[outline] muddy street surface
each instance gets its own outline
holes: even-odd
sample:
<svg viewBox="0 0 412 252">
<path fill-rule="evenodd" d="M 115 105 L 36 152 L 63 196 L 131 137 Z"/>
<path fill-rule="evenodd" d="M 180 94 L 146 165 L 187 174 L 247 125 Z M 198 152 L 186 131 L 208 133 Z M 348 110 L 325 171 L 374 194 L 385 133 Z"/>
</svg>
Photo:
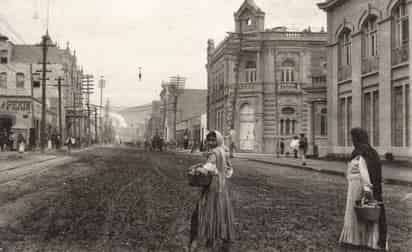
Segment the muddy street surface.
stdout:
<svg viewBox="0 0 412 252">
<path fill-rule="evenodd" d="M 202 161 L 203 157 L 171 153 L 145 152 L 130 148 L 101 148 L 74 154 L 75 160 L 38 173 L 0 183 L 0 251 L 185 251 L 189 233 L 189 220 L 199 194 L 199 189 L 187 186 L 186 171 L 190 165 Z M 342 226 L 346 196 L 346 182 L 342 177 L 233 159 L 235 173 L 230 183 L 232 198 L 235 209 L 237 236 L 233 251 L 339 251 L 337 242 Z M 389 241 L 390 251 L 412 251 L 412 187 L 385 185 L 384 190 L 389 226 Z"/>
</svg>

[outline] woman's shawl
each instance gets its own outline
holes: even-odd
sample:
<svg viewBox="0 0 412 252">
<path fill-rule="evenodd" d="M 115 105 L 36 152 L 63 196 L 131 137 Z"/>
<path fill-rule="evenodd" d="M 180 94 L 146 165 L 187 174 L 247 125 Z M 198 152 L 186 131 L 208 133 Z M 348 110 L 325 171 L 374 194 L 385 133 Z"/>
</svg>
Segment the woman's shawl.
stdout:
<svg viewBox="0 0 412 252">
<path fill-rule="evenodd" d="M 211 151 L 212 155 L 214 155 L 216 159 L 215 161 L 216 167 L 218 174 L 217 173 L 218 182 L 217 184 L 218 188 L 215 188 L 220 192 L 222 192 L 223 188 L 225 188 L 226 184 L 226 178 L 228 174 L 232 171 L 232 168 L 226 146 L 224 146 L 224 141 L 223 137 L 220 132 L 216 131 L 215 130 L 216 135 L 217 147 L 216 147 Z"/>
</svg>

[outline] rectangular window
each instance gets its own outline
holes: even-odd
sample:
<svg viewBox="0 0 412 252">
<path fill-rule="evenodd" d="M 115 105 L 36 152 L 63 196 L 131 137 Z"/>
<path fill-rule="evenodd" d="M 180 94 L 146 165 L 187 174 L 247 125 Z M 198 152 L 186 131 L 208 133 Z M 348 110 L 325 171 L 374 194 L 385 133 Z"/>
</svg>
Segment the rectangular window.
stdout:
<svg viewBox="0 0 412 252">
<path fill-rule="evenodd" d="M 395 146 L 402 146 L 403 144 L 403 92 L 402 88 L 404 87 L 400 86 L 398 87 L 394 87 L 392 92 L 393 92 L 392 96 L 393 100 L 392 111 L 392 145 Z"/>
<path fill-rule="evenodd" d="M 8 58 L 6 57 L 2 57 L 4 56 L 0 57 L 0 64 L 7 64 L 8 62 Z"/>
<path fill-rule="evenodd" d="M 42 85 L 40 85 L 40 81 L 33 81 L 33 88 L 38 88 Z"/>
<path fill-rule="evenodd" d="M 7 73 L 3 72 L 4 73 L 0 73 L 0 88 L 7 88 Z"/>
<path fill-rule="evenodd" d="M 345 144 L 345 98 L 341 98 L 339 99 L 338 118 L 338 145 L 340 146 L 344 146 Z"/>
<path fill-rule="evenodd" d="M 280 120 L 280 134 L 283 135 L 284 135 L 284 120 L 282 120 L 284 119 Z"/>
<path fill-rule="evenodd" d="M 347 146 L 351 146 L 352 145 L 351 134 L 350 136 L 350 131 L 352 127 L 352 97 L 347 97 L 347 104 L 346 108 L 347 116 L 346 133 L 346 142 Z"/>
<path fill-rule="evenodd" d="M 370 137 L 371 133 L 371 93 L 367 92 L 369 93 L 365 93 L 363 99 L 363 111 L 362 120 L 363 118 L 362 126 L 367 132 Z"/>
<path fill-rule="evenodd" d="M 24 88 L 24 83 L 25 79 L 24 78 L 24 74 L 22 73 L 17 73 L 16 76 L 16 88 Z"/>
<path fill-rule="evenodd" d="M 380 123 L 379 116 L 379 91 L 374 91 L 373 94 L 373 136 L 372 138 L 374 147 L 375 146 L 379 146 L 379 121 Z"/>
</svg>

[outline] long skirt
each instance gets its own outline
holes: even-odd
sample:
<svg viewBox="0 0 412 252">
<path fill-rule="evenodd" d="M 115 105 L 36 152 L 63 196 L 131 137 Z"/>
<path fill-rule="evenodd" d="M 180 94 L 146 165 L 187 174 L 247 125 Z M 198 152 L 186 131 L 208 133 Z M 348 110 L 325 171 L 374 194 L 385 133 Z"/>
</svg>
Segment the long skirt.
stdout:
<svg viewBox="0 0 412 252">
<path fill-rule="evenodd" d="M 215 246 L 222 242 L 230 242 L 234 241 L 235 237 L 233 210 L 229 197 L 229 195 L 226 185 L 223 190 L 219 192 L 208 188 L 202 194 L 197 206 L 197 235 L 199 240 L 205 240 L 209 247 Z"/>
<path fill-rule="evenodd" d="M 360 174 L 352 174 L 348 176 L 348 186 L 346 206 L 343 229 L 340 236 L 339 243 L 343 245 L 349 245 L 349 247 L 353 247 L 353 246 L 366 248 L 379 249 L 378 243 L 379 235 L 379 227 L 378 223 L 370 223 L 364 222 L 358 219 L 355 212 L 354 208 L 357 200 L 361 199 L 363 189 L 362 186 Z"/>
</svg>

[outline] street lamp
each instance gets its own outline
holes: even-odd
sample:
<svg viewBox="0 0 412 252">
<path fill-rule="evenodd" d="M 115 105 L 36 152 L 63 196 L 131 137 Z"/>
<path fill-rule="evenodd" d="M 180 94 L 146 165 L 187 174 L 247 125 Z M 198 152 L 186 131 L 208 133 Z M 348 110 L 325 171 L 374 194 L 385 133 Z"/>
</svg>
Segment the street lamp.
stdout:
<svg viewBox="0 0 412 252">
<path fill-rule="evenodd" d="M 138 70 L 139 68 L 139 75 L 138 73 L 139 83 L 141 81 L 142 77 L 141 69 L 143 68 L 139 67 Z"/>
</svg>

